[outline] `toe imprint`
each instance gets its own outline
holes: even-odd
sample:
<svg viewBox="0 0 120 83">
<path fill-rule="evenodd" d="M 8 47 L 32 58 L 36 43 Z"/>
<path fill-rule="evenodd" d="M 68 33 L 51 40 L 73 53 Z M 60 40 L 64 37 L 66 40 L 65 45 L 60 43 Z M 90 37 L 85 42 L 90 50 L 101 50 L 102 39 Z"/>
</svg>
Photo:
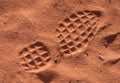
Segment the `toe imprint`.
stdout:
<svg viewBox="0 0 120 83">
<path fill-rule="evenodd" d="M 100 19 L 100 15 L 101 15 L 99 11 L 79 11 L 76 13 L 74 13 L 70 15 L 71 16 L 65 18 L 62 22 L 59 23 L 58 27 L 57 27 L 55 32 L 59 41 L 60 45 L 60 51 L 64 54 L 62 55 L 66 57 L 68 56 L 75 55 L 75 54 L 83 52 L 88 45 L 88 44 L 93 38 L 98 31 L 99 29 L 99 27 L 97 26 Z"/>
<path fill-rule="evenodd" d="M 37 73 L 41 71 L 43 71 L 50 67 L 51 65 L 51 57 L 49 52 L 47 48 L 44 44 L 40 42 L 35 42 L 37 43 L 32 44 L 25 48 L 19 53 L 20 61 L 20 62 L 22 66 L 25 71 L 33 73 Z"/>
</svg>

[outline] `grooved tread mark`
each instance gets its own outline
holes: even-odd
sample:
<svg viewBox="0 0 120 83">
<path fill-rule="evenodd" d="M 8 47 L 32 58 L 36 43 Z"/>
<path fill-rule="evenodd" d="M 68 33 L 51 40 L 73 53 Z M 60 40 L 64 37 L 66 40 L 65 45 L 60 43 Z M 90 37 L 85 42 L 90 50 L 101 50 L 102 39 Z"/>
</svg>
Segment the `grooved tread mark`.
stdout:
<svg viewBox="0 0 120 83">
<path fill-rule="evenodd" d="M 60 46 L 60 50 L 63 54 L 65 56 L 69 56 L 78 52 L 82 52 L 80 51 L 85 49 L 84 47 L 92 40 L 94 36 L 97 32 L 97 30 L 99 27 L 97 25 L 99 21 L 99 16 L 100 18 L 101 14 L 99 11 L 79 11 L 75 13 L 73 13 L 68 17 L 67 17 L 61 22 L 59 24 L 55 32 L 57 36 L 57 37 L 59 40 Z"/>
<path fill-rule="evenodd" d="M 23 48 L 21 52 L 19 52 L 20 62 L 25 71 L 32 72 L 34 73 L 35 72 L 43 71 L 48 68 L 49 65 L 50 67 L 50 64 L 49 64 L 51 60 L 51 57 L 47 48 L 42 42 L 35 42 L 35 43 L 30 45 L 27 47 Z"/>
</svg>

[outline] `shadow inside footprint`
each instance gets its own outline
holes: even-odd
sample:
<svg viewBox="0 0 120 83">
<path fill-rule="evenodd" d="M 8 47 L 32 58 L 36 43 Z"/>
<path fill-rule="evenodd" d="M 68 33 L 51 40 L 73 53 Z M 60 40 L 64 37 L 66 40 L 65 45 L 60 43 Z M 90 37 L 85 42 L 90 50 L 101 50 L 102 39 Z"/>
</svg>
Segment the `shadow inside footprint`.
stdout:
<svg viewBox="0 0 120 83">
<path fill-rule="evenodd" d="M 40 79 L 45 83 L 49 83 L 54 79 L 58 77 L 58 74 L 56 72 L 52 71 L 47 71 L 37 74 Z"/>
</svg>

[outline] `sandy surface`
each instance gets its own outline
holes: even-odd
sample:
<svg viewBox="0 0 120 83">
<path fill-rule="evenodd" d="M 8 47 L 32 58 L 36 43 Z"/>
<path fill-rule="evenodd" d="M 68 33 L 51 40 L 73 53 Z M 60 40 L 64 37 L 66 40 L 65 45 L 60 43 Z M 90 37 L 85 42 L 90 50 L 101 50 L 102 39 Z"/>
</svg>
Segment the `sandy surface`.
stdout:
<svg viewBox="0 0 120 83">
<path fill-rule="evenodd" d="M 0 0 L 0 83 L 120 83 L 120 25 L 120 0 Z M 87 25 L 84 20 L 84 16 L 91 16 L 90 15 L 96 19 L 92 20 L 95 21 L 95 31 L 88 30 L 90 29 L 94 29 L 93 25 L 88 24 L 91 28 L 87 30 L 93 34 L 88 37 L 84 34 L 83 35 L 79 35 L 82 31 L 82 30 L 78 31 L 78 24 L 84 25 L 83 29 L 84 32 L 88 33 L 86 29 Z M 74 47 L 68 50 L 69 49 L 65 46 L 70 44 L 65 43 L 66 42 L 61 43 L 65 36 L 66 35 L 59 36 L 64 33 L 67 34 L 71 34 L 72 38 L 69 40 L 78 45 L 76 46 L 69 43 Z M 82 39 L 86 38 L 86 41 L 83 41 L 83 47 L 80 46 L 80 40 L 76 41 L 71 39 L 76 37 L 74 36 L 81 37 Z M 74 24 L 78 23 L 72 33 L 69 33 L 69 28 L 72 30 L 66 23 Z M 72 22 L 68 19 L 74 20 L 74 18 L 79 20 L 77 22 Z M 88 17 L 86 21 L 93 22 Z M 76 15 L 83 16 L 83 18 L 76 17 Z M 61 32 L 63 26 L 65 27 L 65 31 L 62 31 Z M 29 59 L 33 61 L 29 63 Z M 34 56 L 37 57 L 34 61 Z M 74 48 L 78 48 L 75 51 Z M 29 68 L 28 65 L 32 65 Z M 23 64 L 21 58 L 22 56 Z M 26 69 L 22 67 L 27 67 Z M 66 41 L 70 41 L 68 40 L 65 39 Z M 40 51 L 40 55 L 38 51 Z M 64 45 L 62 48 L 63 43 Z M 91 14 L 87 15 L 86 14 Z"/>
</svg>

